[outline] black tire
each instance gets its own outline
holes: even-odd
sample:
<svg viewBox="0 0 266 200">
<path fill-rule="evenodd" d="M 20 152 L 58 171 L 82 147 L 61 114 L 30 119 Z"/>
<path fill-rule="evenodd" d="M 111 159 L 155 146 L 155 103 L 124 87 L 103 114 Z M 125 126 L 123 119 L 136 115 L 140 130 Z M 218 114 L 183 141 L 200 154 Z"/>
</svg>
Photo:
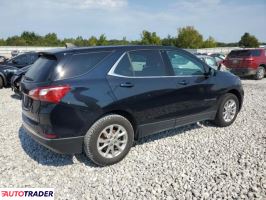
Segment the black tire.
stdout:
<svg viewBox="0 0 266 200">
<path fill-rule="evenodd" d="M 2 77 L 0 75 L 0 88 L 1 90 L 4 86 L 4 81 Z"/>
<path fill-rule="evenodd" d="M 231 125 L 235 120 L 239 111 L 239 101 L 235 94 L 229 93 L 227 93 L 221 98 L 221 102 L 220 102 L 218 110 L 216 115 L 215 120 L 211 121 L 214 124 L 220 127 L 226 127 Z M 223 116 L 224 108 L 225 104 L 230 100 L 231 100 L 235 101 L 236 105 L 236 112 L 233 119 L 230 121 L 229 122 L 225 121 L 225 120 Z"/>
<path fill-rule="evenodd" d="M 130 122 L 124 117 L 120 115 L 115 114 L 111 114 L 101 118 L 93 124 L 86 134 L 84 138 L 84 150 L 88 158 L 89 158 L 96 164 L 100 166 L 112 165 L 120 161 L 126 156 L 133 144 L 134 140 L 134 130 Z M 120 154 L 115 157 L 111 158 L 107 158 L 101 155 L 99 151 L 98 150 L 97 145 L 98 139 L 103 130 L 107 127 L 114 124 L 122 126 L 126 131 L 127 133 L 127 141 L 125 145 L 124 149 Z"/>
<path fill-rule="evenodd" d="M 255 75 L 255 79 L 257 80 L 260 80 L 264 78 L 265 74 L 265 68 L 261 66 L 259 66 L 259 69 L 258 67 L 257 71 Z"/>
</svg>

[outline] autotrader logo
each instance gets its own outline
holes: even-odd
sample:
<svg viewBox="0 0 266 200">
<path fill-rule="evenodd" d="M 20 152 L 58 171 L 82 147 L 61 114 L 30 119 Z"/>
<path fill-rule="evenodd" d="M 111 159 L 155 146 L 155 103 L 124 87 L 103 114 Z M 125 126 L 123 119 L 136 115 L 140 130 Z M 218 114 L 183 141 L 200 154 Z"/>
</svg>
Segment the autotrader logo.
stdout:
<svg viewBox="0 0 266 200">
<path fill-rule="evenodd" d="M 52 188 L 0 188 L 0 200 L 27 200 L 25 199 L 34 200 L 54 200 L 54 189 Z"/>
</svg>

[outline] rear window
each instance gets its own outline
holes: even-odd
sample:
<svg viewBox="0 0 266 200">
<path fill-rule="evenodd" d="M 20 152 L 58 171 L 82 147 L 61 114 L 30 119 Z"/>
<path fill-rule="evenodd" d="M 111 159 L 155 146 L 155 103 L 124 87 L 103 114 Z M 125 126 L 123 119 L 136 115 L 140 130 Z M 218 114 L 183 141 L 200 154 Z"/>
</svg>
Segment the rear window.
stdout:
<svg viewBox="0 0 266 200">
<path fill-rule="evenodd" d="M 255 56 L 260 56 L 260 50 L 239 50 L 235 51 L 231 51 L 228 56 L 229 57 L 247 57 L 252 56 L 257 57 Z"/>
<path fill-rule="evenodd" d="M 89 71 L 96 65 L 103 60 L 106 56 L 110 54 L 110 52 L 95 52 L 91 53 L 86 53 L 76 54 L 72 55 L 69 61 L 62 67 L 58 66 L 56 70 L 58 72 L 57 74 L 57 78 L 55 79 L 65 79 L 81 75 Z"/>
<path fill-rule="evenodd" d="M 26 80 L 30 81 L 39 82 L 44 82 L 48 80 L 50 73 L 51 69 L 57 64 L 57 60 L 53 57 L 51 57 L 41 56 L 41 57 L 37 59 L 37 61 L 33 64 L 25 75 Z"/>
</svg>

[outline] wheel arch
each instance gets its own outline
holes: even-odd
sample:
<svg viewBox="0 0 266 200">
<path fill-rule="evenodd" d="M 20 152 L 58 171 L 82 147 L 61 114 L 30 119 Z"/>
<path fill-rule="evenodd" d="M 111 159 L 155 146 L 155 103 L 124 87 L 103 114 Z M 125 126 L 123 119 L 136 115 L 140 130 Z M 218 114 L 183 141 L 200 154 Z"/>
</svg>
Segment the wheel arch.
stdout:
<svg viewBox="0 0 266 200">
<path fill-rule="evenodd" d="M 258 65 L 264 68 L 266 72 L 266 64 L 265 63 L 261 63 L 263 64 Z"/>
<path fill-rule="evenodd" d="M 0 78 L 2 78 L 3 82 L 3 87 L 5 87 L 7 83 L 7 82 L 6 78 L 4 74 L 0 72 Z"/>
<path fill-rule="evenodd" d="M 227 93 L 229 93 L 233 94 L 238 98 L 239 104 L 239 112 L 241 110 L 243 102 L 242 103 L 242 98 L 241 94 L 238 90 L 234 89 L 229 90 Z"/>
<path fill-rule="evenodd" d="M 109 111 L 102 116 L 113 114 L 115 114 L 120 115 L 124 117 L 131 123 L 134 130 L 134 139 L 137 139 L 138 135 L 137 130 L 137 123 L 134 117 L 130 112 L 123 110 L 113 110 Z"/>
</svg>

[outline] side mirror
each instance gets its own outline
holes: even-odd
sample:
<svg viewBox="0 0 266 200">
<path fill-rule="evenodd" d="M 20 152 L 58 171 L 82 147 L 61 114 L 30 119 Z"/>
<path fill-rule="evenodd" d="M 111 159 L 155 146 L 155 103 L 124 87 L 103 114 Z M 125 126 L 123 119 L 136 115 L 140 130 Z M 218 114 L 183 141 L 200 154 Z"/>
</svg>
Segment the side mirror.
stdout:
<svg viewBox="0 0 266 200">
<path fill-rule="evenodd" d="M 213 67 L 208 67 L 208 71 L 206 72 L 204 73 L 206 74 L 204 74 L 206 78 L 207 78 L 214 75 L 215 73 L 215 69 L 211 68 Z"/>
</svg>

